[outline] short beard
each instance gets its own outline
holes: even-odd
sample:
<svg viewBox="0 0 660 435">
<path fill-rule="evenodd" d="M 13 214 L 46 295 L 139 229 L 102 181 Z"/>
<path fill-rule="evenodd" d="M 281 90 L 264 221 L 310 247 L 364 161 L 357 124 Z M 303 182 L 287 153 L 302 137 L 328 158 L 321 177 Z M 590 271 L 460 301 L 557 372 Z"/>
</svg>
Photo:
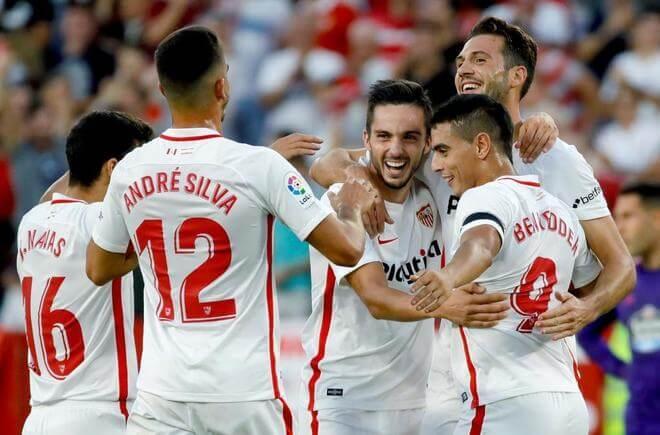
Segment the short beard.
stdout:
<svg viewBox="0 0 660 435">
<path fill-rule="evenodd" d="M 492 98 L 498 102 L 504 104 L 506 96 L 509 92 L 509 88 L 503 76 L 499 81 L 496 74 L 496 77 L 492 80 L 485 84 L 484 90 L 484 94 Z"/>
</svg>

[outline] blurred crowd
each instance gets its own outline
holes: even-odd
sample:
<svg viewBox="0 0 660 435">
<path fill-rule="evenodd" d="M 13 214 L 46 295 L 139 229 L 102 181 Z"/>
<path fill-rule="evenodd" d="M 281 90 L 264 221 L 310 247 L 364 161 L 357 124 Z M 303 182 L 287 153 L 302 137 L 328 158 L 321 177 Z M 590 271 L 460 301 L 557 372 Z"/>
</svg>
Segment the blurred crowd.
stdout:
<svg viewBox="0 0 660 435">
<path fill-rule="evenodd" d="M 364 95 L 370 83 L 378 79 L 397 77 L 418 81 L 426 87 L 435 105 L 454 95 L 455 59 L 470 28 L 484 15 L 495 15 L 522 26 L 533 35 L 541 47 L 534 84 L 522 104 L 525 113 L 547 112 L 557 121 L 562 139 L 579 147 L 604 182 L 660 178 L 660 2 L 651 0 L 514 0 L 508 1 L 460 0 L 2 0 L 0 8 L 0 220 L 13 224 L 38 201 L 43 191 L 67 169 L 63 145 L 71 124 L 84 112 L 98 108 L 127 111 L 149 122 L 157 133 L 168 126 L 169 114 L 159 91 L 151 55 L 158 42 L 176 28 L 195 23 L 213 28 L 223 40 L 229 65 L 231 99 L 223 132 L 228 138 L 256 145 L 267 145 L 275 139 L 293 131 L 314 134 L 325 140 L 320 154 L 335 146 L 360 146 L 365 113 Z M 300 279 L 300 265 L 306 255 L 282 226 L 279 246 L 289 255 L 282 259 L 280 278 L 283 288 L 308 288 L 309 282 Z M 0 246 L 11 245 L 10 232 L 0 228 Z M 294 162 L 304 172 L 309 161 Z"/>
</svg>

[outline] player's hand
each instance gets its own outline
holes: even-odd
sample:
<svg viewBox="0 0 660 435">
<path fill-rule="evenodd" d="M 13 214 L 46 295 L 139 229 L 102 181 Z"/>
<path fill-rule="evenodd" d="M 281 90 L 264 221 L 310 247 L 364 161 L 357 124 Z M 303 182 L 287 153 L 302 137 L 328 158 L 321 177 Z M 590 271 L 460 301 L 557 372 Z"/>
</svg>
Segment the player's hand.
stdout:
<svg viewBox="0 0 660 435">
<path fill-rule="evenodd" d="M 575 296 L 567 292 L 555 292 L 556 297 L 561 303 L 561 305 L 551 310 L 547 311 L 541 315 L 535 325 L 544 334 L 551 335 L 553 340 L 559 340 L 576 334 L 595 319 L 593 311 L 589 305 Z"/>
<path fill-rule="evenodd" d="M 413 275 L 409 278 L 413 283 L 411 290 L 414 296 L 410 303 L 419 311 L 424 310 L 428 313 L 432 312 L 445 302 L 450 296 L 454 287 L 448 276 L 440 271 L 426 270 L 417 275 Z"/>
<path fill-rule="evenodd" d="M 315 136 L 298 133 L 294 133 L 276 140 L 271 146 L 271 148 L 281 154 L 285 159 L 289 160 L 296 157 L 309 155 L 308 156 L 313 155 L 320 150 L 323 140 Z"/>
<path fill-rule="evenodd" d="M 432 313 L 434 317 L 444 318 L 458 325 L 473 328 L 489 328 L 495 326 L 501 320 L 505 319 L 510 306 L 508 299 L 508 295 L 499 293 L 497 294 L 485 294 L 485 288 L 475 283 L 469 283 L 454 290 L 446 301 Z"/>
<path fill-rule="evenodd" d="M 541 153 L 549 151 L 553 146 L 559 135 L 559 130 L 553 118 L 549 115 L 545 113 L 539 113 L 530 116 L 523 121 L 519 129 L 518 138 L 514 146 L 520 149 L 520 155 L 524 163 L 530 163 L 536 160 Z"/>
<path fill-rule="evenodd" d="M 371 208 L 362 213 L 362 219 L 365 229 L 371 238 L 373 238 L 384 231 L 385 223 L 393 224 L 394 222 L 389 215 L 386 209 L 384 201 L 378 193 L 378 190 L 374 188 L 367 168 L 359 164 L 355 164 L 348 167 L 346 170 L 348 180 L 357 180 L 372 187 L 375 193 L 375 200 Z"/>
<path fill-rule="evenodd" d="M 343 184 L 341 188 L 336 194 L 332 192 L 328 192 L 328 197 L 334 210 L 340 215 L 343 208 L 355 209 L 359 215 L 364 216 L 365 212 L 371 209 L 376 199 L 376 194 L 375 190 L 371 185 L 360 180 L 349 180 Z"/>
</svg>

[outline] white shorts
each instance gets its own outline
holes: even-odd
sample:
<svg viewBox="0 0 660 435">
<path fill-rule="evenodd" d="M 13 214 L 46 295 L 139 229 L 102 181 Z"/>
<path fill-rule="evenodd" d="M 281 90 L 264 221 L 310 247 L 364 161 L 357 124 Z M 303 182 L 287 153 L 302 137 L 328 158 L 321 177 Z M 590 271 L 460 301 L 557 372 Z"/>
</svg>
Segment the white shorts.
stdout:
<svg viewBox="0 0 660 435">
<path fill-rule="evenodd" d="M 513 397 L 481 406 L 475 409 L 464 408 L 456 428 L 454 435 L 499 435 L 503 434 L 512 435 L 587 435 L 589 431 L 588 412 L 583 398 L 580 393 L 557 392 L 542 392 Z"/>
<path fill-rule="evenodd" d="M 128 421 L 126 433 L 130 435 L 144 435 L 148 434 L 169 435 L 211 434 L 216 435 L 293 435 L 293 417 L 285 401 L 280 399 L 258 401 L 205 403 L 171 401 L 150 393 L 139 391 Z"/>
<path fill-rule="evenodd" d="M 323 409 L 311 412 L 303 408 L 298 411 L 297 435 L 355 435 L 359 434 L 370 435 L 419 435 L 425 409 L 393 410 L 372 411 L 349 409 Z"/>
<path fill-rule="evenodd" d="M 89 435 L 92 427 L 94 435 L 115 435 L 124 434 L 126 430 L 126 417 L 122 412 L 118 402 L 86 401 L 78 401 L 68 400 L 49 405 L 41 405 L 33 406 L 23 428 L 22 435 L 56 435 L 60 434 L 73 435 Z"/>
<path fill-rule="evenodd" d="M 435 371 L 431 371 L 427 393 L 426 410 L 423 421 L 421 435 L 452 435 L 454 431 L 463 407 L 459 396 L 455 388 L 453 378 L 450 373 Z"/>
</svg>

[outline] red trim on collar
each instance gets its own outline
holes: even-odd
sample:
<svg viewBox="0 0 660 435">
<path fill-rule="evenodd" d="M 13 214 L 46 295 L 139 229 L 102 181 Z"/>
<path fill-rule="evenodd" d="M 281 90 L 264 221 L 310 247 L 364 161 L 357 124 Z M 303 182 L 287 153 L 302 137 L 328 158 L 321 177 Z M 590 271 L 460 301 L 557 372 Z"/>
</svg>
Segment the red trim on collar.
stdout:
<svg viewBox="0 0 660 435">
<path fill-rule="evenodd" d="M 220 138 L 223 136 L 220 134 L 214 134 L 195 136 L 181 137 L 177 137 L 161 134 L 160 138 L 170 141 L 179 142 L 204 140 L 214 138 Z"/>
<path fill-rule="evenodd" d="M 503 180 L 510 180 L 520 184 L 536 187 L 540 187 L 541 186 L 540 183 L 528 181 L 519 180 L 514 178 L 508 177 L 501 177 L 498 179 Z"/>
</svg>

